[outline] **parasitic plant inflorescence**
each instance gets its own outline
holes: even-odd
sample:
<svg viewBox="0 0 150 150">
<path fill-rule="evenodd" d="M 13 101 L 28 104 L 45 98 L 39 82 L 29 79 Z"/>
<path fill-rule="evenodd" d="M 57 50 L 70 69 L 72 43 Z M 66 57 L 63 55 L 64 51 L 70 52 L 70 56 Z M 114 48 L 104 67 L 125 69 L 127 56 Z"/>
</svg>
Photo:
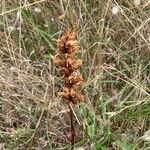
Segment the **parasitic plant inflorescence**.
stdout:
<svg viewBox="0 0 150 150">
<path fill-rule="evenodd" d="M 65 99 L 67 103 L 76 104 L 84 100 L 84 96 L 80 93 L 79 88 L 83 81 L 83 77 L 80 74 L 79 69 L 82 64 L 82 60 L 81 59 L 77 59 L 75 54 L 78 52 L 79 48 L 76 38 L 76 36 L 75 32 L 73 32 L 65 31 L 62 37 L 57 40 L 58 47 L 58 51 L 56 55 L 54 57 L 54 63 L 59 67 L 62 77 L 64 81 L 64 86 L 62 92 L 59 92 L 58 95 Z"/>
<path fill-rule="evenodd" d="M 65 101 L 68 105 L 70 111 L 70 115 L 71 133 L 71 140 L 70 138 L 72 149 L 74 149 L 75 131 L 73 121 L 73 115 L 72 106 L 76 105 L 78 103 L 83 101 L 84 100 L 84 96 L 80 93 L 79 87 L 80 87 L 83 81 L 83 78 L 80 73 L 79 70 L 82 64 L 82 60 L 76 58 L 76 53 L 78 52 L 79 48 L 76 38 L 76 34 L 75 32 L 65 31 L 61 37 L 57 40 L 58 47 L 58 51 L 57 53 L 54 57 L 54 64 L 55 64 L 59 67 L 60 71 L 61 74 L 64 81 L 63 90 L 60 92 L 58 92 L 58 96 L 61 96 Z"/>
</svg>

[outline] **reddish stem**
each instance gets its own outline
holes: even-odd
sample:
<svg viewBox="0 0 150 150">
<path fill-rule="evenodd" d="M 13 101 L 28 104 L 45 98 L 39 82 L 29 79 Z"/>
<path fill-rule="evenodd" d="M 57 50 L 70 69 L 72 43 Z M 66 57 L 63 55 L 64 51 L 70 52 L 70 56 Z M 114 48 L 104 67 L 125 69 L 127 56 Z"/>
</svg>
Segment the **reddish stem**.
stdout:
<svg viewBox="0 0 150 150">
<path fill-rule="evenodd" d="M 75 131 L 73 121 L 73 114 L 71 106 L 71 104 L 68 104 L 69 108 L 70 122 L 70 126 L 71 138 L 70 143 L 71 141 L 71 149 L 74 150 L 75 138 Z"/>
</svg>

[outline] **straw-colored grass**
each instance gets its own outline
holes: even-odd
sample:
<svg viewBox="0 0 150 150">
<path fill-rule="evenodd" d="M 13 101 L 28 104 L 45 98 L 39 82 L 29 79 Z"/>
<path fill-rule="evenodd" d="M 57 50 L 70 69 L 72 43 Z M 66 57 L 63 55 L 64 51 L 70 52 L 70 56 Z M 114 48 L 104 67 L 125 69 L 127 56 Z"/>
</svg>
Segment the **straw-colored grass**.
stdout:
<svg viewBox="0 0 150 150">
<path fill-rule="evenodd" d="M 57 93 L 62 88 L 63 82 L 58 71 L 52 61 L 53 57 L 56 53 L 57 49 L 56 41 L 65 28 L 73 30 L 77 33 L 77 40 L 80 46 L 78 57 L 82 59 L 83 65 L 81 69 L 81 73 L 85 80 L 82 89 L 85 97 L 85 101 L 74 108 L 74 114 L 76 119 L 74 123 L 77 127 L 76 148 L 101 150 L 145 150 L 149 145 L 150 138 L 148 132 L 150 128 L 149 124 L 150 118 L 150 111 L 149 107 L 150 101 L 150 6 L 150 0 L 128 0 L 124 1 L 108 0 L 73 0 L 10 0 L 1 0 L 0 5 L 0 149 L 16 150 L 37 149 L 45 150 L 64 149 L 70 149 L 70 143 L 68 139 L 69 124 L 68 110 L 61 98 L 57 97 Z M 89 136 L 82 131 L 82 127 L 85 129 Z"/>
</svg>

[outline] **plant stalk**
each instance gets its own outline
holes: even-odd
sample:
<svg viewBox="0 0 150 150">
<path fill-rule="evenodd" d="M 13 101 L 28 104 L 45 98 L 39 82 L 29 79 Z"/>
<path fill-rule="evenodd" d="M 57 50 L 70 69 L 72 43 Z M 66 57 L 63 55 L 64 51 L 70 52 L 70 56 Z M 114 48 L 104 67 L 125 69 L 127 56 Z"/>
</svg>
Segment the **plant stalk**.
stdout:
<svg viewBox="0 0 150 150">
<path fill-rule="evenodd" d="M 75 130 L 73 122 L 73 115 L 74 117 L 72 110 L 71 104 L 68 104 L 69 108 L 70 121 L 70 125 L 71 139 L 70 138 L 71 145 L 71 149 L 74 150 L 75 138 Z"/>
</svg>

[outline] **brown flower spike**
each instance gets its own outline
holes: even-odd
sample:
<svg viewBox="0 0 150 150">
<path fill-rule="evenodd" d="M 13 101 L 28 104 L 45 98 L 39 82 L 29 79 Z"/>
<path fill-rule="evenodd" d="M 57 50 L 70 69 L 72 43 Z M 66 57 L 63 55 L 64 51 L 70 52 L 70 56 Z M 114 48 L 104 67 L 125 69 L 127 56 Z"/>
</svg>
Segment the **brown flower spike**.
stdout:
<svg viewBox="0 0 150 150">
<path fill-rule="evenodd" d="M 59 68 L 61 73 L 64 80 L 64 86 L 62 92 L 58 92 L 58 95 L 62 97 L 64 99 L 69 103 L 76 104 L 84 100 L 84 96 L 79 92 L 79 87 L 82 83 L 83 82 L 83 78 L 80 74 L 79 70 L 78 70 L 82 64 L 82 60 L 80 59 L 76 59 L 76 58 L 75 54 L 78 52 L 79 48 L 76 38 L 76 36 L 75 32 L 73 32 L 65 31 L 63 35 L 57 41 L 58 47 L 58 51 L 56 55 L 54 57 L 54 62 Z"/>
</svg>

